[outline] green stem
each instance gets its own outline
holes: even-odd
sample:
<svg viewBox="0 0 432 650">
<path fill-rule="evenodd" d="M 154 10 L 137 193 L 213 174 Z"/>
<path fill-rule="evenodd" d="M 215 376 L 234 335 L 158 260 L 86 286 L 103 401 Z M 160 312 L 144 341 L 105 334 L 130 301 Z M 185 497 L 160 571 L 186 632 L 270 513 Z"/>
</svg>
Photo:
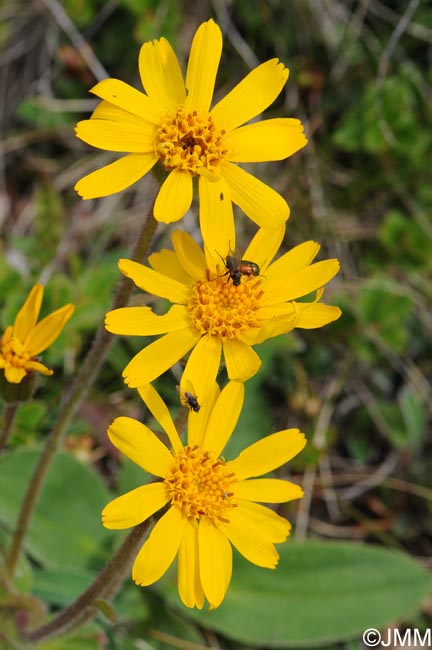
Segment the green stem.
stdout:
<svg viewBox="0 0 432 650">
<path fill-rule="evenodd" d="M 112 335 L 107 331 L 102 323 L 96 334 L 92 345 L 80 369 L 73 382 L 45 444 L 44 448 L 36 466 L 23 500 L 7 561 L 7 569 L 9 576 L 13 577 L 29 524 L 48 471 L 56 451 L 74 415 L 95 379 L 110 347 L 114 339 Z M 147 253 L 151 244 L 157 224 L 153 216 L 153 204 L 146 218 L 142 229 L 131 256 L 134 261 L 141 261 Z M 134 284 L 126 277 L 122 277 L 118 284 L 111 309 L 121 308 L 127 306 Z"/>
<path fill-rule="evenodd" d="M 12 426 L 19 404 L 17 403 L 6 403 L 4 407 L 3 418 L 3 425 L 2 429 L 0 433 L 0 456 L 7 445 L 12 428 Z"/>
<path fill-rule="evenodd" d="M 101 573 L 83 594 L 48 623 L 32 630 L 25 635 L 26 640 L 36 643 L 65 633 L 80 626 L 95 615 L 98 610 L 94 605 L 97 599 L 106 599 L 111 597 L 119 590 L 130 570 L 132 562 L 148 528 L 149 519 L 138 526 L 133 528 L 119 549 L 109 562 Z"/>
</svg>

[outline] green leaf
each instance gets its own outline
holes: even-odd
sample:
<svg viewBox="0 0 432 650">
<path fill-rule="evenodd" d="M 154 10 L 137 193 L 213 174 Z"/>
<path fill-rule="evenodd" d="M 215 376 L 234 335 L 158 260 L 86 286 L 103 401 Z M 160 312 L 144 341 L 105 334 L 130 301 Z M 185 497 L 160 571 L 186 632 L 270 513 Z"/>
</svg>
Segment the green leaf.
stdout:
<svg viewBox="0 0 432 650">
<path fill-rule="evenodd" d="M 90 623 L 71 635 L 63 636 L 44 642 L 38 645 L 38 650 L 101 650 L 104 646 L 103 635 L 96 624 Z"/>
<path fill-rule="evenodd" d="M 432 582 L 428 573 L 406 554 L 378 547 L 342 542 L 331 543 L 312 541 L 301 545 L 289 543 L 280 548 L 281 559 L 278 568 L 274 571 L 258 568 L 241 559 L 236 558 L 232 581 L 223 604 L 214 611 L 190 610 L 190 616 L 205 628 L 210 628 L 237 642 L 270 648 L 299 648 L 339 642 L 359 637 L 366 628 L 382 628 L 393 622 L 410 616 L 419 608 L 427 594 L 431 592 Z M 174 601 L 172 585 L 170 600 Z"/>
<path fill-rule="evenodd" d="M 96 574 L 88 569 L 76 567 L 66 568 L 45 569 L 34 572 L 34 594 L 46 602 L 60 607 L 64 607 L 68 605 L 90 586 L 94 579 Z"/>
<path fill-rule="evenodd" d="M 122 455 L 120 468 L 118 476 L 116 494 L 121 495 L 140 486 L 150 482 L 153 478 L 153 476 L 144 470 L 132 461 L 126 457 Z"/>
<path fill-rule="evenodd" d="M 157 635 L 147 633 L 146 637 L 151 639 L 152 647 L 158 650 L 167 650 L 167 648 L 183 647 L 186 648 L 202 647 L 202 634 L 195 624 L 195 623 L 183 615 L 184 613 L 170 607 L 169 603 L 161 601 L 159 597 L 154 597 L 154 594 L 147 593 L 147 600 L 150 606 L 149 630 L 157 630 Z M 178 647 L 174 641 L 175 637 L 178 641 Z"/>
<path fill-rule="evenodd" d="M 49 471 L 48 476 L 30 526 L 26 543 L 26 550 L 44 566 L 51 568 L 68 566 L 81 568 L 88 565 L 90 560 L 101 557 L 101 546 L 111 538 L 112 532 L 102 527 L 100 516 L 101 510 L 112 497 L 101 479 L 90 467 L 63 453 L 58 453 Z M 11 529 L 15 526 L 15 522 L 22 498 L 28 481 L 31 476 L 39 454 L 37 450 L 23 450 L 6 455 L 0 462 L 0 520 Z"/>
<path fill-rule="evenodd" d="M 21 555 L 19 559 L 13 580 L 13 586 L 16 591 L 22 594 L 31 594 L 34 580 L 34 576 L 32 567 L 26 556 Z M 2 528 L 0 526 L 0 576 L 4 575 L 5 568 L 6 550 L 10 547 L 11 539 L 11 535 Z M 4 588 L 5 586 L 0 577 L 0 602 L 2 602 Z"/>
</svg>

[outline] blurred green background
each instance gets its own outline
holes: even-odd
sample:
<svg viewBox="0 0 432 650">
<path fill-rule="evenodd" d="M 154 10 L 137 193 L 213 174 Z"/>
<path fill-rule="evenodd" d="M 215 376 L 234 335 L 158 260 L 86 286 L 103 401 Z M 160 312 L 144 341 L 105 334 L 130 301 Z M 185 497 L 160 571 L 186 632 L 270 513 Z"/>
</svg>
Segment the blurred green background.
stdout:
<svg viewBox="0 0 432 650">
<path fill-rule="evenodd" d="M 310 444 L 282 474 L 302 484 L 306 494 L 302 502 L 281 510 L 293 523 L 293 538 L 283 548 L 281 564 L 275 573 L 238 564 L 226 603 L 216 612 L 192 613 L 181 606 L 170 579 L 145 591 L 128 583 L 117 599 L 115 623 L 101 616 L 75 639 L 52 642 L 46 648 L 108 648 L 112 649 L 293 647 L 362 648 L 361 631 L 369 627 L 427 630 L 431 620 L 430 583 L 426 570 L 431 568 L 432 532 L 431 379 L 432 209 L 432 3 L 426 0 L 321 0 L 204 0 L 195 3 L 167 0 L 4 0 L 0 3 L 2 172 L 0 186 L 0 327 L 10 324 L 35 280 L 47 283 L 43 314 L 71 301 L 78 307 L 66 330 L 43 358 L 56 369 L 55 380 L 42 380 L 33 403 L 21 407 L 14 428 L 10 454 L 0 464 L 0 541 L 9 538 L 27 476 L 58 408 L 64 383 L 69 383 L 111 301 L 112 291 L 118 278 L 117 259 L 127 255 L 149 205 L 153 185 L 147 177 L 125 193 L 85 203 L 72 190 L 78 178 L 116 158 L 74 139 L 73 124 L 88 117 L 97 102 L 87 90 L 106 75 L 140 87 L 136 60 L 142 41 L 166 36 L 184 65 L 196 26 L 213 16 L 224 32 L 224 49 L 217 80 L 216 98 L 221 97 L 256 65 L 276 56 L 291 69 L 285 90 L 264 116 L 290 116 L 302 119 L 310 144 L 287 161 L 254 166 L 259 176 L 287 198 L 291 211 L 283 250 L 311 238 L 323 244 L 319 259 L 339 257 L 342 270 L 325 291 L 325 302 L 342 307 L 342 319 L 322 329 L 296 332 L 258 346 L 264 367 L 246 386 L 246 404 L 226 458 L 261 436 L 293 425 L 305 431 Z M 120 459 L 106 439 L 107 424 L 119 414 L 150 420 L 136 393 L 124 387 L 120 372 L 145 340 L 118 337 L 68 436 L 64 449 L 52 471 L 27 544 L 30 562 L 23 562 L 20 588 L 55 607 L 67 605 L 89 582 L 123 536 L 104 530 L 99 523 L 100 508 L 115 494 L 143 483 L 142 471 Z M 155 383 L 175 413 L 179 409 L 175 386 L 181 374 L 180 364 Z M 237 215 L 238 244 L 244 248 L 253 233 L 253 224 Z M 159 225 L 153 250 L 170 246 L 170 227 Z M 180 224 L 199 239 L 196 216 L 189 214 Z"/>
</svg>

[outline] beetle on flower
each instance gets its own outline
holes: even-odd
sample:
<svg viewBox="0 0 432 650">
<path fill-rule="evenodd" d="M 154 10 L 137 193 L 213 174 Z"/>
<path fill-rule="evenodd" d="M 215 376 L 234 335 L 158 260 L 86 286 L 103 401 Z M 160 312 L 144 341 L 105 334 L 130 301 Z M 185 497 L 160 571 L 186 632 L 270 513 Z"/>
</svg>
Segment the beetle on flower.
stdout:
<svg viewBox="0 0 432 650">
<path fill-rule="evenodd" d="M 126 259 L 119 260 L 119 269 L 142 290 L 175 303 L 164 316 L 156 315 L 150 307 L 127 307 L 107 312 L 106 328 L 115 334 L 148 336 L 164 334 L 161 338 L 149 344 L 132 359 L 123 372 L 126 383 L 133 388 L 150 383 L 192 350 L 183 373 L 181 385 L 184 391 L 187 382 L 199 387 L 204 400 L 208 388 L 216 379 L 223 353 L 229 380 L 246 381 L 258 371 L 262 361 L 252 347 L 265 340 L 291 331 L 295 328 L 318 328 L 339 318 L 341 312 L 338 307 L 321 303 L 322 287 L 339 271 L 339 263 L 335 258 L 311 264 L 320 248 L 316 242 L 310 241 L 299 245 L 272 262 L 284 235 L 284 227 L 277 230 L 260 229 L 252 240 L 244 255 L 245 259 L 252 260 L 260 267 L 260 276 L 243 276 L 238 286 L 224 276 L 220 260 L 215 252 L 216 245 L 206 242 L 205 253 L 188 233 L 175 231 L 172 236 L 174 251 L 163 250 L 148 257 L 152 268 Z M 313 300 L 298 301 L 313 292 L 317 293 Z M 226 239 L 225 247 L 218 250 L 228 252 L 230 244 Z M 236 244 L 231 234 L 231 244 Z"/>
<path fill-rule="evenodd" d="M 243 450 L 236 459 L 227 462 L 221 455 L 235 427 L 243 404 L 244 388 L 242 383 L 231 382 L 220 392 L 216 383 L 209 390 L 207 400 L 198 413 L 189 412 L 187 442 L 183 445 L 164 401 L 152 386 L 143 387 L 139 392 L 155 418 L 168 436 L 170 448 L 166 447 L 147 426 L 129 417 L 118 417 L 109 428 L 108 434 L 111 441 L 117 448 L 139 466 L 158 477 L 159 481 L 141 486 L 113 500 L 102 512 L 102 522 L 109 529 L 123 529 L 138 525 L 168 505 L 133 562 L 132 576 L 137 585 L 148 586 L 162 577 L 178 555 L 178 588 L 180 597 L 185 606 L 203 608 L 205 597 L 211 608 L 219 607 L 231 581 L 233 546 L 249 561 L 259 566 L 274 569 L 280 558 L 274 545 L 285 541 L 291 529 L 288 521 L 260 503 L 282 503 L 303 497 L 303 490 L 295 483 L 275 478 L 254 478 L 272 471 L 296 456 L 306 444 L 304 434 L 297 429 L 287 429 L 267 436 Z"/>
</svg>

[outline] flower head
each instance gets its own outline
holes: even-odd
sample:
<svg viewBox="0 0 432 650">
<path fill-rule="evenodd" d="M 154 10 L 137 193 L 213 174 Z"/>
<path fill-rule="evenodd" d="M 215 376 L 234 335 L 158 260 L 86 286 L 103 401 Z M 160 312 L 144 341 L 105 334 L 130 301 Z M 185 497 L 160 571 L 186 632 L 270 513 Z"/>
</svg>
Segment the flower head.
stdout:
<svg viewBox="0 0 432 650">
<path fill-rule="evenodd" d="M 78 182 L 75 188 L 79 195 L 86 199 L 110 195 L 129 187 L 159 163 L 166 176 L 155 203 L 154 216 L 158 221 L 171 222 L 179 220 L 190 207 L 193 193 L 192 180 L 196 175 L 199 179 L 201 229 L 205 232 L 214 226 L 214 217 L 222 197 L 229 201 L 229 209 L 223 212 L 226 229 L 232 219 L 231 201 L 240 206 L 245 213 L 260 226 L 275 227 L 285 222 L 289 215 L 288 205 L 280 195 L 253 176 L 237 166 L 238 162 L 259 162 L 286 159 L 307 143 L 300 120 L 285 118 L 264 120 L 243 126 L 267 108 L 280 93 L 288 77 L 288 70 L 276 59 L 269 60 L 252 71 L 227 95 L 211 108 L 216 76 L 222 49 L 222 33 L 213 20 L 201 24 L 194 37 L 184 80 L 175 52 L 165 38 L 143 44 L 139 57 L 139 70 L 145 94 L 116 79 L 106 79 L 94 86 L 91 92 L 103 100 L 89 119 L 78 123 L 76 130 L 77 137 L 98 148 L 128 154 L 118 160 L 86 176 Z"/>
<path fill-rule="evenodd" d="M 181 599 L 186 606 L 203 608 L 205 597 L 213 609 L 222 602 L 231 578 L 232 562 L 232 545 L 249 561 L 261 567 L 276 568 L 279 556 L 273 544 L 285 541 L 291 529 L 288 521 L 260 503 L 280 503 L 299 498 L 304 494 L 300 487 L 287 481 L 274 478 L 255 478 L 276 469 L 299 453 L 305 444 L 305 436 L 296 429 L 283 430 L 268 436 L 247 448 L 234 460 L 226 461 L 221 454 L 234 429 L 242 407 L 244 391 L 243 384 L 231 381 L 221 392 L 215 383 L 198 413 L 189 411 L 187 443 L 182 444 L 166 406 L 154 388 L 147 386 L 140 389 L 141 395 L 170 440 L 169 450 L 146 425 L 127 417 L 117 418 L 107 431 L 110 439 L 117 448 L 142 468 L 158 477 L 160 481 L 141 486 L 117 498 L 107 505 L 102 514 L 103 525 L 113 529 L 128 528 L 139 524 L 164 507 L 169 507 L 156 524 L 137 556 L 132 569 L 132 577 L 137 584 L 144 586 L 154 583 L 165 573 L 177 555 L 178 559 L 178 588 Z"/>
<path fill-rule="evenodd" d="M 49 315 L 37 323 L 42 301 L 44 288 L 41 284 L 36 284 L 31 291 L 27 299 L 15 318 L 14 324 L 7 327 L 1 339 L 0 346 L 0 369 L 4 370 L 5 379 L 11 383 L 19 384 L 25 376 L 34 371 L 47 375 L 53 374 L 53 370 L 49 369 L 37 359 L 38 355 L 50 346 L 59 335 L 74 311 L 74 305 L 68 304 Z"/>
<path fill-rule="evenodd" d="M 186 232 L 175 231 L 172 236 L 174 251 L 163 250 L 148 257 L 152 268 L 127 260 L 120 260 L 119 267 L 139 288 L 175 303 L 165 315 L 158 316 L 148 307 L 128 307 L 109 312 L 106 317 L 106 328 L 113 333 L 131 335 L 164 335 L 139 352 L 123 371 L 125 382 L 132 388 L 150 383 L 191 350 L 182 379 L 182 388 L 187 380 L 195 387 L 200 387 L 202 399 L 215 380 L 223 353 L 230 380 L 245 381 L 258 371 L 261 361 L 252 346 L 272 337 L 289 332 L 295 328 L 317 328 L 337 319 L 341 313 L 339 308 L 318 302 L 322 293 L 321 288 L 338 272 L 339 264 L 335 259 L 311 263 L 319 251 L 319 245 L 312 240 L 297 246 L 271 263 L 283 237 L 284 227 L 276 231 L 259 230 L 242 257 L 258 266 L 259 273 L 240 274 L 238 285 L 226 267 L 226 258 L 230 252 L 228 240 L 218 249 L 208 244 L 205 254 Z M 302 302 L 297 300 L 317 291 L 315 300 Z M 220 252 L 222 259 L 215 252 L 214 248 Z"/>
</svg>

